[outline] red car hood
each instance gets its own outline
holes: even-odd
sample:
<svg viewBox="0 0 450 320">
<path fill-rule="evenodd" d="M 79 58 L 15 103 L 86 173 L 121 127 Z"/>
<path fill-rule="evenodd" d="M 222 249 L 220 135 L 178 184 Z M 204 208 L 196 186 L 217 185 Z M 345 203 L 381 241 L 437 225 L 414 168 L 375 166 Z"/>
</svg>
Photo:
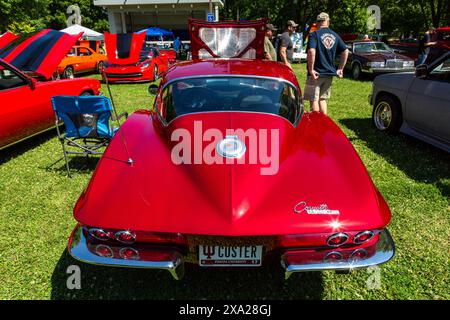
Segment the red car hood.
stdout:
<svg viewBox="0 0 450 320">
<path fill-rule="evenodd" d="M 102 158 L 87 189 L 80 198 L 74 210 L 75 217 L 81 224 L 106 228 L 198 234 L 238 236 L 243 235 L 266 235 L 326 232 L 341 230 L 362 230 L 384 227 L 390 221 L 390 212 L 385 202 L 374 186 L 355 150 L 338 127 L 327 117 L 321 114 L 305 114 L 296 129 L 282 117 L 256 113 L 207 113 L 186 115 L 175 119 L 166 129 L 146 111 L 138 111 L 121 126 L 133 165 L 125 163 L 128 158 L 122 139 L 117 135 Z M 177 165 L 172 161 L 170 136 L 174 129 L 184 129 L 194 133 L 194 121 L 202 121 L 204 131 L 210 128 L 218 128 L 222 133 L 227 129 L 279 129 L 279 171 L 273 175 L 261 175 L 260 169 L 269 166 L 261 163 L 253 164 L 187 164 Z M 330 214 L 313 214 L 321 208 L 327 210 Z"/>
<path fill-rule="evenodd" d="M 192 59 L 217 58 L 237 58 L 264 59 L 264 39 L 267 20 L 263 19 L 255 21 L 240 21 L 218 22 L 207 22 L 203 20 L 198 20 L 190 18 L 188 22 L 188 28 L 190 32 Z"/>
<path fill-rule="evenodd" d="M 145 33 L 121 34 L 111 34 L 105 31 L 104 35 L 108 61 L 111 64 L 129 65 L 136 64 L 139 60 L 140 54 L 145 38 Z"/>
<path fill-rule="evenodd" d="M 0 49 L 0 57 L 22 71 L 31 72 L 42 75 L 46 78 L 50 78 L 63 58 L 83 33 L 76 35 L 70 35 L 59 31 L 46 29 L 35 33 L 27 34 L 21 36 Z"/>
<path fill-rule="evenodd" d="M 11 42 L 19 37 L 19 36 L 12 33 L 8 31 L 6 32 L 0 36 L 0 49 L 1 49 Z"/>
</svg>

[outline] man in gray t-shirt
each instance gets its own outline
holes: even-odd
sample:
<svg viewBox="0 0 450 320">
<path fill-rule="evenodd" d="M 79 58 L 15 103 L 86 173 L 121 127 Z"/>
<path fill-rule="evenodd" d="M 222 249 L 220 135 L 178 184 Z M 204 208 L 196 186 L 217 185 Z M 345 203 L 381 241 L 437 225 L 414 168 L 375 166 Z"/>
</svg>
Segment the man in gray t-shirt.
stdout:
<svg viewBox="0 0 450 320">
<path fill-rule="evenodd" d="M 290 63 L 292 62 L 293 54 L 293 43 L 291 39 L 291 35 L 295 32 L 295 28 L 299 25 L 294 22 L 295 21 L 289 20 L 286 25 L 286 29 L 284 33 L 283 32 L 281 36 L 280 43 L 279 56 L 281 60 L 281 62 L 290 67 L 291 67 Z"/>
</svg>

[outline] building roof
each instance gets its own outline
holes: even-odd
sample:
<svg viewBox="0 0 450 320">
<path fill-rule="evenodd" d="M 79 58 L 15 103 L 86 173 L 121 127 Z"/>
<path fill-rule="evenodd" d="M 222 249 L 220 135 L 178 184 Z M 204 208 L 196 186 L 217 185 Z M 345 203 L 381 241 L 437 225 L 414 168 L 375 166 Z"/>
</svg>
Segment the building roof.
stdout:
<svg viewBox="0 0 450 320">
<path fill-rule="evenodd" d="M 136 5 L 134 6 L 141 5 L 163 5 L 165 4 L 174 5 L 181 4 L 179 5 L 192 4 L 209 4 L 209 0 L 126 0 L 128 1 L 120 0 L 94 0 L 94 5 L 99 6 L 125 6 Z M 223 6 L 223 2 L 220 0 L 212 0 L 212 4 Z"/>
</svg>

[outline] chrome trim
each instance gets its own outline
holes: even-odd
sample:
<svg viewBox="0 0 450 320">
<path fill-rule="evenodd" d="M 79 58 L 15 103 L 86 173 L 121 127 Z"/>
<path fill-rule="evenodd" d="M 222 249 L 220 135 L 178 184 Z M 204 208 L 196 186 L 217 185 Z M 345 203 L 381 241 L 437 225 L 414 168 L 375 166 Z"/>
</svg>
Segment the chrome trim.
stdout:
<svg viewBox="0 0 450 320">
<path fill-rule="evenodd" d="M 339 260 L 340 262 L 343 258 L 343 257 L 342 253 L 341 253 L 337 251 L 334 251 L 330 252 L 325 256 L 323 260 L 325 261 L 323 262 L 332 261 L 336 261 L 336 259 L 331 259 L 328 257 L 332 255 L 333 254 L 337 254 L 339 256 Z"/>
<path fill-rule="evenodd" d="M 100 228 L 89 228 L 88 231 L 91 236 L 98 240 L 102 241 L 106 241 L 111 240 L 111 239 L 106 231 Z M 104 239 L 99 237 L 95 235 L 95 231 L 99 231 L 102 232 L 107 235 L 107 238 Z"/>
<path fill-rule="evenodd" d="M 167 253 L 171 254 L 171 258 L 166 261 L 154 261 L 132 260 L 128 260 L 122 259 L 101 257 L 88 250 L 87 241 L 82 230 L 82 228 L 78 223 L 69 239 L 68 250 L 69 254 L 75 259 L 87 263 L 98 265 L 119 267 L 140 268 L 166 270 L 170 272 L 174 279 L 179 280 L 184 276 L 184 263 L 182 255 L 177 250 L 168 250 Z"/>
<path fill-rule="evenodd" d="M 350 254 L 349 259 L 355 259 L 359 260 L 360 259 L 365 259 L 363 258 L 367 257 L 367 252 L 364 248 L 360 248 L 355 250 Z M 357 257 L 356 254 L 360 252 L 364 252 L 364 257 Z"/>
<path fill-rule="evenodd" d="M 136 234 L 131 232 L 128 230 L 120 230 L 122 231 L 117 231 L 114 235 L 116 240 L 121 243 L 127 244 L 131 244 L 135 242 L 136 240 Z M 133 240 L 131 241 L 123 241 L 119 239 L 120 234 L 126 234 L 132 236 Z"/>
<path fill-rule="evenodd" d="M 176 117 L 168 122 L 162 116 L 156 106 L 158 98 L 156 96 L 154 106 L 155 112 L 159 115 L 159 119 L 164 126 L 166 127 L 172 123 L 172 122 L 180 117 L 187 115 L 204 113 L 223 112 L 241 112 L 263 114 L 269 114 L 285 120 L 289 123 L 295 128 L 298 124 L 300 119 L 304 112 L 303 96 L 301 94 L 302 92 L 291 82 L 287 80 L 281 78 L 277 78 L 265 76 L 260 76 L 232 74 L 225 75 L 221 74 L 213 74 L 211 75 L 206 75 L 188 76 L 176 78 L 166 82 L 163 86 L 158 89 L 159 96 L 162 95 L 166 87 L 174 82 L 191 79 L 208 78 L 220 77 L 221 78 L 240 78 L 263 79 L 287 83 L 293 87 L 296 91 L 299 98 L 298 100 L 299 104 L 300 114 L 294 123 L 283 117 L 272 113 L 259 112 L 255 111 L 249 111 L 231 110 L 227 111 L 223 110 L 211 111 L 205 111 L 189 113 L 183 114 Z"/>
<path fill-rule="evenodd" d="M 331 247 L 337 247 L 341 246 L 347 242 L 349 238 L 349 237 L 346 233 L 340 232 L 335 234 L 334 234 L 329 237 L 326 242 L 327 242 L 327 245 Z M 336 245 L 328 243 L 330 242 L 328 241 L 336 237 L 345 237 L 346 239 L 345 241 L 341 243 Z"/>
<path fill-rule="evenodd" d="M 375 234 L 373 231 L 369 230 L 361 232 L 360 232 L 353 237 L 353 243 L 357 244 L 361 244 L 368 241 L 368 240 L 372 239 Z M 366 235 L 364 234 L 370 234 L 370 236 L 367 240 L 360 242 L 361 241 L 356 241 L 357 238 L 362 235 Z"/>
<path fill-rule="evenodd" d="M 288 251 L 284 253 L 281 258 L 281 264 L 285 271 L 285 279 L 288 279 L 293 273 L 300 272 L 335 270 L 341 271 L 348 270 L 350 271 L 359 268 L 366 268 L 384 263 L 390 260 L 395 255 L 395 246 L 392 237 L 387 229 L 383 229 L 380 233 L 379 239 L 376 245 L 376 251 L 374 255 L 368 258 L 358 259 L 349 259 L 345 261 L 334 262 L 334 261 L 315 263 L 298 264 L 294 265 L 287 262 Z"/>
</svg>

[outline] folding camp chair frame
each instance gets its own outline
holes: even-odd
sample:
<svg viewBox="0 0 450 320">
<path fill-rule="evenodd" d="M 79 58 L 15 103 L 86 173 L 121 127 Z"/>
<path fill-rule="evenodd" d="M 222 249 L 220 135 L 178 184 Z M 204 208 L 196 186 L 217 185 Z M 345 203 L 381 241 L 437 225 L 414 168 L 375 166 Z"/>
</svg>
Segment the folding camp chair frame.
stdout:
<svg viewBox="0 0 450 320">
<path fill-rule="evenodd" d="M 63 150 L 65 163 L 67 171 L 69 177 L 72 177 L 68 161 L 68 155 L 81 155 L 86 156 L 87 161 L 89 161 L 89 155 L 101 155 L 104 153 L 102 151 L 98 151 L 100 148 L 108 146 L 111 138 L 107 137 L 76 137 L 70 138 L 61 133 L 60 127 L 64 123 L 62 119 L 58 117 L 56 110 L 55 113 L 55 122 L 57 133 L 58 139 L 60 140 Z M 117 121 L 120 127 L 118 120 L 124 117 L 128 119 L 128 112 L 121 113 L 117 118 L 111 113 L 111 122 Z M 83 151 L 72 151 L 67 149 L 67 147 L 78 147 Z M 111 123 L 110 128 L 111 132 L 114 132 L 114 127 Z M 83 140 L 83 143 L 77 141 Z"/>
</svg>

